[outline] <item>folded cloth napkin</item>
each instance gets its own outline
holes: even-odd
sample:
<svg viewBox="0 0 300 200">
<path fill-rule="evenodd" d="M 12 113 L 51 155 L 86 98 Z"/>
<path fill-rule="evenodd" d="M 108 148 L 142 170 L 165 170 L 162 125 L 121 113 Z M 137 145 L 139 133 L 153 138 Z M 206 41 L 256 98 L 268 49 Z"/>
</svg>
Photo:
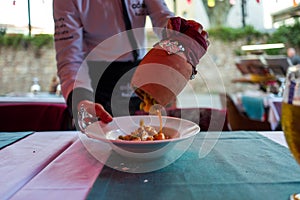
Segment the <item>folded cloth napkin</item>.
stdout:
<svg viewBox="0 0 300 200">
<path fill-rule="evenodd" d="M 12 144 L 16 142 L 33 133 L 34 132 L 0 132 L 0 149 L 1 149 Z"/>
<path fill-rule="evenodd" d="M 148 112 L 148 108 L 152 106 L 148 104 L 153 100 L 163 106 L 173 103 L 176 99 L 176 97 L 184 88 L 189 80 L 193 79 L 197 73 L 196 66 L 199 62 L 200 58 L 205 54 L 209 45 L 207 32 L 203 30 L 202 25 L 192 20 L 186 20 L 180 17 L 174 17 L 169 19 L 166 27 L 162 32 L 162 40 L 155 44 L 151 50 L 147 53 L 139 64 L 131 80 L 131 84 L 134 89 L 136 94 L 144 101 L 143 109 Z"/>
<path fill-rule="evenodd" d="M 262 121 L 264 120 L 265 108 L 264 103 L 264 99 L 260 97 L 242 96 L 241 101 L 242 99 L 242 105 L 246 113 L 249 118 Z"/>
</svg>

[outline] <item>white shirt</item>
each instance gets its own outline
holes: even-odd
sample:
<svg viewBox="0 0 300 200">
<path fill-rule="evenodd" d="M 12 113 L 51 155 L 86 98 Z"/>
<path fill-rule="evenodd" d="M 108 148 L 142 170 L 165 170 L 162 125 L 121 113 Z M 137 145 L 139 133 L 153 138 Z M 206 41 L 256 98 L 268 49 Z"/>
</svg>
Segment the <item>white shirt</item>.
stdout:
<svg viewBox="0 0 300 200">
<path fill-rule="evenodd" d="M 128 51 L 132 48 L 124 31 L 126 31 L 123 15 L 121 0 L 54 0 L 53 3 L 54 6 L 53 13 L 55 24 L 55 44 L 58 73 L 60 79 L 63 96 L 67 99 L 74 87 L 82 87 L 92 91 L 88 74 L 85 64 L 81 69 L 84 59 L 97 47 L 96 57 L 100 60 L 105 61 L 128 61 L 133 60 L 133 55 Z M 149 15 L 151 19 L 153 27 L 163 27 L 167 24 L 167 19 L 175 15 L 167 8 L 164 0 L 125 0 L 127 9 L 131 22 L 135 37 L 140 48 L 145 47 L 146 42 L 144 29 L 147 15 Z M 140 59 L 145 53 L 145 49 L 139 51 Z M 159 37 L 160 30 L 153 29 Z M 80 76 L 77 76 L 79 71 L 81 71 Z"/>
</svg>

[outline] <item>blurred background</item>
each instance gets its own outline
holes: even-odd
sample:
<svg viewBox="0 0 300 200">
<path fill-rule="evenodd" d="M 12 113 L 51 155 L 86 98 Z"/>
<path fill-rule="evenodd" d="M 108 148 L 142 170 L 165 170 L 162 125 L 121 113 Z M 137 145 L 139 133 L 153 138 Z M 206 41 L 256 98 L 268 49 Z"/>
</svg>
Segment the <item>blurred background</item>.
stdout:
<svg viewBox="0 0 300 200">
<path fill-rule="evenodd" d="M 300 0 L 166 0 L 169 7 L 178 16 L 199 21 L 209 33 L 211 44 L 206 55 L 197 66 L 198 72 L 196 79 L 191 81 L 189 87 L 183 91 L 182 98 L 190 93 L 205 94 L 217 94 L 224 91 L 231 93 L 242 92 L 246 90 L 259 90 L 262 84 L 246 84 L 242 82 L 233 82 L 233 80 L 244 75 L 237 67 L 237 59 L 246 55 L 271 55 L 286 56 L 286 49 L 293 46 L 300 53 L 300 27 L 299 23 L 300 9 Z M 56 68 L 55 53 L 53 45 L 53 37 L 52 0 L 0 0 L 0 96 L 16 96 L 31 92 L 34 84 L 39 85 L 38 92 L 49 92 L 51 87 L 60 82 L 56 77 Z M 284 44 L 280 47 L 264 49 L 255 49 L 251 51 L 246 51 L 241 48 L 246 45 L 263 44 L 279 44 Z M 158 40 L 150 31 L 148 36 L 149 46 Z M 151 28 L 150 22 L 146 25 Z"/>
</svg>

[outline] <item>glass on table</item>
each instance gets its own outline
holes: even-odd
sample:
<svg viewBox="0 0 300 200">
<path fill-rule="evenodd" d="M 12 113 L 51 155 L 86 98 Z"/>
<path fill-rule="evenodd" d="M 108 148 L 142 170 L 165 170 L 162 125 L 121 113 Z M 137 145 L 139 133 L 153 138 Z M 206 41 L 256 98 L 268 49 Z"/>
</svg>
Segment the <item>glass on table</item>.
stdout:
<svg viewBox="0 0 300 200">
<path fill-rule="evenodd" d="M 98 117 L 94 117 L 92 114 L 88 113 L 85 107 L 83 106 L 85 105 L 81 105 L 79 110 L 78 113 L 78 124 L 81 131 L 81 132 L 85 133 L 85 131 L 88 125 L 89 125 L 97 121 L 99 121 L 99 118 Z"/>
<path fill-rule="evenodd" d="M 298 164 L 300 165 L 300 125 L 299 121 L 300 117 L 300 65 L 295 65 L 297 66 L 292 66 L 288 68 L 286 78 L 285 87 L 283 95 L 282 110 L 282 118 L 281 122 L 283 131 L 288 145 L 290 150 Z M 298 194 L 292 194 L 290 197 L 291 200 L 300 200 L 300 193 Z"/>
</svg>

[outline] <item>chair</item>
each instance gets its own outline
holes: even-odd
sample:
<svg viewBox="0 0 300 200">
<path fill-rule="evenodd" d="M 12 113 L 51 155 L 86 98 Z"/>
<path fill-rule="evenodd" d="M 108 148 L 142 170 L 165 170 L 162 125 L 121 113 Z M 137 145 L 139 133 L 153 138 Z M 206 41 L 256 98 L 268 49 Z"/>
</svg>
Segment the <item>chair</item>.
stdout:
<svg viewBox="0 0 300 200">
<path fill-rule="evenodd" d="M 166 110 L 166 114 L 167 116 L 180 118 L 191 121 L 199 125 L 200 127 L 200 131 L 228 131 L 230 130 L 228 126 L 226 125 L 228 124 L 226 116 L 226 110 L 217 109 L 211 108 L 167 108 Z M 134 114 L 139 115 L 141 115 L 148 114 L 142 111 L 139 111 Z"/>
<path fill-rule="evenodd" d="M 72 118 L 65 104 L 41 103 L 2 103 L 0 106 L 0 131 L 4 132 L 15 131 L 64 131 L 73 129 Z"/>
<path fill-rule="evenodd" d="M 271 131 L 271 126 L 269 122 L 267 121 L 262 121 L 251 119 L 244 114 L 240 111 L 231 97 L 227 94 L 220 94 L 221 101 L 226 101 L 227 113 L 227 119 L 229 123 L 230 128 L 232 131 L 239 130 L 246 130 L 265 131 Z"/>
</svg>

